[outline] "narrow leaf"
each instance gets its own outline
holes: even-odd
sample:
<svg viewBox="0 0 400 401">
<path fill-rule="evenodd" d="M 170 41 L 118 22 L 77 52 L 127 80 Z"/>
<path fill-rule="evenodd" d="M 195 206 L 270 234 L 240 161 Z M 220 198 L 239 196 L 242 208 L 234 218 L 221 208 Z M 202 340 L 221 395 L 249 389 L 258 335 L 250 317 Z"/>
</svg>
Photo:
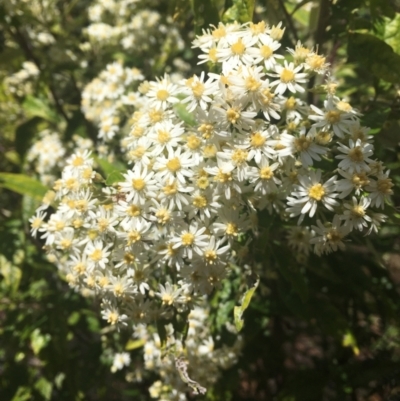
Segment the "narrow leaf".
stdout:
<svg viewBox="0 0 400 401">
<path fill-rule="evenodd" d="M 48 189 L 48 188 L 33 178 L 26 176 L 22 174 L 8 173 L 0 173 L 0 187 L 2 187 L 23 195 L 27 195 L 38 200 L 42 200 L 43 196 L 44 196 Z"/>
<path fill-rule="evenodd" d="M 242 299 L 241 305 L 239 306 L 235 306 L 234 309 L 234 315 L 235 325 L 238 332 L 242 330 L 244 323 L 244 319 L 243 321 L 242 316 L 244 312 L 248 307 L 253 296 L 255 291 L 259 284 L 259 278 L 257 278 L 257 280 L 254 285 L 253 287 L 246 291 Z"/>
</svg>

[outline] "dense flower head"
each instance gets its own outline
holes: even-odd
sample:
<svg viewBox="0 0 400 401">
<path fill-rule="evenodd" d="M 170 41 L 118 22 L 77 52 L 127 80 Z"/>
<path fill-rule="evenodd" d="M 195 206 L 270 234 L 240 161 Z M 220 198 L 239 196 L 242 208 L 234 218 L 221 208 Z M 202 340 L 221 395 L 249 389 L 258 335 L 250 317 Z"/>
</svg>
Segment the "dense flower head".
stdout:
<svg viewBox="0 0 400 401">
<path fill-rule="evenodd" d="M 299 43 L 284 56 L 278 53 L 284 29 L 280 25 L 271 27 L 262 22 L 258 24 L 220 24 L 205 31 L 195 39 L 193 46 L 201 50 L 200 63 L 215 63 L 214 73 L 195 75 L 176 81 L 167 74 L 152 82 L 144 83 L 124 101 L 136 107 L 127 137 L 122 140 L 131 168 L 121 174 L 121 180 L 113 186 L 100 185 L 93 171 L 93 162 L 87 153 L 71 157 L 55 187 L 58 207 L 46 222 L 41 207 L 32 222 L 32 231 L 40 233 L 52 257 L 56 259 L 69 284 L 76 289 L 90 291 L 102 298 L 102 317 L 114 326 L 147 324 L 192 310 L 196 303 L 221 285 L 244 244 L 258 233 L 257 212 L 264 209 L 279 216 L 285 224 L 295 226 L 288 231 L 289 246 L 307 256 L 311 249 L 319 256 L 342 248 L 353 230 L 369 233 L 377 230 L 386 217 L 374 209 L 383 208 L 392 193 L 389 171 L 373 157 L 374 148 L 367 128 L 360 125 L 359 113 L 329 90 L 321 105 L 307 105 L 303 94 L 311 77 L 319 74 L 321 80 L 329 67 L 323 57 Z M 107 119 L 107 109 L 117 109 L 123 92 L 96 91 L 94 82 L 84 98 L 84 111 L 89 114 L 98 108 L 102 109 L 101 119 Z M 133 80 L 128 69 L 114 62 L 102 76 L 112 85 L 123 80 Z M 113 121 L 111 112 L 109 125 L 118 131 L 118 122 Z M 104 129 L 100 129 L 99 137 L 107 139 Z"/>
</svg>

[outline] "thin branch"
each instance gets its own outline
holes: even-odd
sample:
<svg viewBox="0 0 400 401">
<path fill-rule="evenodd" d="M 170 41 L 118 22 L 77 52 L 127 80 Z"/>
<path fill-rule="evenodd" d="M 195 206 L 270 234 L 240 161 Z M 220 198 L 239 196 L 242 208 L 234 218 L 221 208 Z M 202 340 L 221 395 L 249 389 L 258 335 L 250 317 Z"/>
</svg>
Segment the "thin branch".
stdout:
<svg viewBox="0 0 400 401">
<path fill-rule="evenodd" d="M 296 44 L 299 39 L 293 21 L 284 4 L 283 0 L 279 0 L 279 4 L 284 14 L 287 21 L 288 26 L 291 33 L 295 41 Z"/>
</svg>

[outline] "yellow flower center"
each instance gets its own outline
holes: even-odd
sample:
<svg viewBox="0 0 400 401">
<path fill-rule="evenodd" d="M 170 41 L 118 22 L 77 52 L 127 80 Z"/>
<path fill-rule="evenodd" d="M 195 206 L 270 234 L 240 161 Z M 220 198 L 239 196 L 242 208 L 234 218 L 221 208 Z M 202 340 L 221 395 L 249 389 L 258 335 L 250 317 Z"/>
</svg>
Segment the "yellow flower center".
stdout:
<svg viewBox="0 0 400 401">
<path fill-rule="evenodd" d="M 340 120 L 341 113 L 338 111 L 330 111 L 326 113 L 325 117 L 327 121 L 331 124 L 335 124 L 339 122 Z"/>
<path fill-rule="evenodd" d="M 162 110 L 155 109 L 151 109 L 148 114 L 150 119 L 151 123 L 154 124 L 161 121 L 163 118 L 164 114 Z"/>
<path fill-rule="evenodd" d="M 178 158 L 179 157 L 175 157 L 167 162 L 166 167 L 172 172 L 176 172 L 181 169 L 181 164 Z"/>
<path fill-rule="evenodd" d="M 275 144 L 274 149 L 277 150 L 281 150 L 286 148 L 286 146 L 279 142 Z"/>
<path fill-rule="evenodd" d="M 162 303 L 168 305 L 172 305 L 173 303 L 173 296 L 172 298 L 171 294 L 165 293 L 162 296 Z"/>
<path fill-rule="evenodd" d="M 332 138 L 332 134 L 329 132 L 325 131 L 321 131 L 317 133 L 315 137 L 315 141 L 320 145 L 324 145 L 328 144 L 331 140 Z"/>
<path fill-rule="evenodd" d="M 198 130 L 201 132 L 204 139 L 209 139 L 212 135 L 214 131 L 214 127 L 213 125 L 208 123 L 204 123 L 199 126 Z"/>
<path fill-rule="evenodd" d="M 136 126 L 131 130 L 130 135 L 137 138 L 143 137 L 142 136 L 144 132 L 144 128 L 143 128 L 139 126 Z"/>
<path fill-rule="evenodd" d="M 266 106 L 268 106 L 272 101 L 275 96 L 273 93 L 271 93 L 270 89 L 267 88 L 262 91 L 262 103 Z"/>
<path fill-rule="evenodd" d="M 187 137 L 187 145 L 189 149 L 194 150 L 199 148 L 201 144 L 201 139 L 199 138 L 194 134 L 193 134 Z"/>
<path fill-rule="evenodd" d="M 78 219 L 73 220 L 72 224 L 75 229 L 81 228 L 84 222 L 82 219 L 76 218 Z"/>
<path fill-rule="evenodd" d="M 95 262 L 99 262 L 103 257 L 103 253 L 101 249 L 96 249 L 88 256 Z"/>
<path fill-rule="evenodd" d="M 354 217 L 359 218 L 364 216 L 365 215 L 365 211 L 363 207 L 361 205 L 357 205 L 352 208 L 351 213 Z"/>
<path fill-rule="evenodd" d="M 231 46 L 231 50 L 234 55 L 243 55 L 243 54 L 245 51 L 245 46 L 242 42 L 242 39 L 240 38 L 239 37 L 238 41 Z"/>
<path fill-rule="evenodd" d="M 212 62 L 216 63 L 217 61 L 217 49 L 215 48 L 211 48 L 208 53 L 209 58 Z"/>
<path fill-rule="evenodd" d="M 234 223 L 228 223 L 226 226 L 226 227 L 225 231 L 227 235 L 237 236 L 238 232 L 238 228 L 236 224 Z"/>
<path fill-rule="evenodd" d="M 160 209 L 155 214 L 158 220 L 158 223 L 163 225 L 167 223 L 170 219 L 171 217 L 170 212 L 166 209 Z"/>
<path fill-rule="evenodd" d="M 132 179 L 132 187 L 137 191 L 141 191 L 145 188 L 146 184 L 144 180 L 142 178 L 138 178 L 136 179 Z"/>
<path fill-rule="evenodd" d="M 193 200 L 193 204 L 195 207 L 200 209 L 206 207 L 208 203 L 206 197 L 201 195 L 197 195 L 199 196 L 195 196 Z"/>
<path fill-rule="evenodd" d="M 43 220 L 40 218 L 36 217 L 31 224 L 31 227 L 35 229 L 39 228 L 40 227 L 41 227 Z"/>
<path fill-rule="evenodd" d="M 327 239 L 331 242 L 332 242 L 336 243 L 341 241 L 342 237 L 343 236 L 334 229 L 331 229 L 326 235 Z"/>
<path fill-rule="evenodd" d="M 214 39 L 218 40 L 226 36 L 226 31 L 224 26 L 220 25 L 219 27 L 212 31 L 212 35 Z"/>
<path fill-rule="evenodd" d="M 189 246 L 193 244 L 195 238 L 193 234 L 188 232 L 183 234 L 182 233 L 181 238 L 182 244 L 185 246 Z"/>
<path fill-rule="evenodd" d="M 109 223 L 108 219 L 104 218 L 99 218 L 98 223 L 98 228 L 99 232 L 103 232 L 106 231 L 107 227 L 108 227 Z"/>
<path fill-rule="evenodd" d="M 157 99 L 161 101 L 165 101 L 169 96 L 169 95 L 168 91 L 164 89 L 161 89 L 157 91 L 156 95 Z"/>
<path fill-rule="evenodd" d="M 320 55 L 315 54 L 313 55 L 309 55 L 307 58 L 306 62 L 309 67 L 313 70 L 318 70 L 324 67 L 326 59 L 326 58 Z"/>
<path fill-rule="evenodd" d="M 297 104 L 297 103 L 296 99 L 292 96 L 290 98 L 289 97 L 285 103 L 285 108 L 289 110 L 294 110 Z"/>
<path fill-rule="evenodd" d="M 193 84 L 192 83 L 191 87 L 194 97 L 199 98 L 203 95 L 205 89 L 204 84 L 201 83 L 201 82 L 197 82 Z"/>
<path fill-rule="evenodd" d="M 239 120 L 240 116 L 240 112 L 237 109 L 231 108 L 229 109 L 228 109 L 226 113 L 228 121 L 232 124 L 236 124 L 237 120 Z"/>
<path fill-rule="evenodd" d="M 356 146 L 349 151 L 348 155 L 351 160 L 355 162 L 362 162 L 364 159 L 364 155 L 360 146 Z"/>
<path fill-rule="evenodd" d="M 299 152 L 306 151 L 310 146 L 312 142 L 311 139 L 310 139 L 303 135 L 295 139 L 294 144 L 294 146 L 297 152 Z"/>
<path fill-rule="evenodd" d="M 274 175 L 274 174 L 270 167 L 268 166 L 267 166 L 260 169 L 260 178 L 264 180 L 270 180 Z"/>
<path fill-rule="evenodd" d="M 222 172 L 219 168 L 219 170 L 217 174 L 214 178 L 214 182 L 215 181 L 222 183 L 226 183 L 230 181 L 232 181 L 232 174 L 230 173 L 226 173 Z"/>
<path fill-rule="evenodd" d="M 138 206 L 134 204 L 130 204 L 126 211 L 129 216 L 136 217 L 140 215 L 141 213 L 141 208 Z"/>
<path fill-rule="evenodd" d="M 134 230 L 132 231 L 130 231 L 127 236 L 128 241 L 127 241 L 129 245 L 130 245 L 137 242 L 141 240 L 141 235 L 138 231 Z"/>
<path fill-rule="evenodd" d="M 308 193 L 310 198 L 316 200 L 316 201 L 320 201 L 324 196 L 325 194 L 325 190 L 322 185 L 322 184 L 319 183 L 314 185 L 309 189 Z"/>
<path fill-rule="evenodd" d="M 260 51 L 261 56 L 265 59 L 269 59 L 273 53 L 273 49 L 266 45 L 262 45 L 264 46 L 261 46 Z"/>
<path fill-rule="evenodd" d="M 87 169 L 86 167 L 82 173 L 82 178 L 88 180 L 86 179 L 90 179 L 92 177 L 93 171 L 91 167 L 87 167 Z"/>
<path fill-rule="evenodd" d="M 117 312 L 110 312 L 108 316 L 107 322 L 111 324 L 112 325 L 116 324 L 118 322 L 119 316 Z"/>
<path fill-rule="evenodd" d="M 64 229 L 65 227 L 65 223 L 62 221 L 57 221 L 55 225 L 55 229 L 56 231 L 60 231 Z"/>
<path fill-rule="evenodd" d="M 206 189 L 209 185 L 210 184 L 208 178 L 206 177 L 200 177 L 196 182 L 196 186 L 201 189 Z"/>
<path fill-rule="evenodd" d="M 125 253 L 123 258 L 125 263 L 128 264 L 132 264 L 135 260 L 136 259 L 134 254 L 130 253 Z"/>
<path fill-rule="evenodd" d="M 263 146 L 265 144 L 266 140 L 266 138 L 262 136 L 263 135 L 259 132 L 255 132 L 251 134 L 250 141 L 251 146 L 255 148 L 259 148 Z"/>
<path fill-rule="evenodd" d="M 250 76 L 251 77 L 247 77 L 245 81 L 245 86 L 248 91 L 252 92 L 256 92 L 260 87 L 261 86 L 261 82 Z"/>
<path fill-rule="evenodd" d="M 265 30 L 266 26 L 264 21 L 262 21 L 256 24 L 250 23 L 250 28 L 253 34 L 255 35 L 260 34 L 265 32 Z"/>
<path fill-rule="evenodd" d="M 168 142 L 169 141 L 171 137 L 170 138 L 170 133 L 167 131 L 162 130 L 158 130 L 157 133 L 157 139 L 160 144 L 164 144 Z"/>
<path fill-rule="evenodd" d="M 270 33 L 270 37 L 275 40 L 277 40 L 279 41 L 282 37 L 285 29 L 280 29 L 279 27 L 273 26 L 271 29 Z"/>
<path fill-rule="evenodd" d="M 119 297 L 123 295 L 124 293 L 124 289 L 122 284 L 120 283 L 116 283 L 113 288 L 113 293 L 114 291 L 115 296 Z"/>
<path fill-rule="evenodd" d="M 343 101 L 339 101 L 336 105 L 337 108 L 342 111 L 346 112 L 350 112 L 352 110 L 352 106 L 347 102 Z"/>
<path fill-rule="evenodd" d="M 73 166 L 76 167 L 82 166 L 84 163 L 84 158 L 80 156 L 76 156 L 78 157 L 75 157 L 72 163 Z"/>
<path fill-rule="evenodd" d="M 86 266 L 82 262 L 78 262 L 73 268 L 74 271 L 79 275 L 80 275 L 84 274 L 86 270 Z"/>
<path fill-rule="evenodd" d="M 369 184 L 370 181 L 369 180 L 366 174 L 367 173 L 360 173 L 358 174 L 354 174 L 352 177 L 352 183 L 358 188 L 360 188 Z"/>
<path fill-rule="evenodd" d="M 393 193 L 392 189 L 391 188 L 395 185 L 391 182 L 393 181 L 389 178 L 386 178 L 382 179 L 378 179 L 377 181 L 377 185 L 378 191 L 384 194 L 389 195 Z"/>
<path fill-rule="evenodd" d="M 141 159 L 144 154 L 145 154 L 146 150 L 143 146 L 138 146 L 138 147 L 130 152 L 130 154 L 133 158 L 140 159 Z"/>
<path fill-rule="evenodd" d="M 167 184 L 167 185 L 163 187 L 163 191 L 165 195 L 169 196 L 173 195 L 177 193 L 177 186 L 176 182 L 172 182 L 171 184 Z"/>
<path fill-rule="evenodd" d="M 212 250 L 207 250 L 204 254 L 205 259 L 208 264 L 213 264 L 217 259 L 217 255 L 216 251 Z"/>
<path fill-rule="evenodd" d="M 216 153 L 217 153 L 217 149 L 215 145 L 213 144 L 209 144 L 205 146 L 203 150 L 203 154 L 204 158 L 211 158 L 215 157 Z"/>
<path fill-rule="evenodd" d="M 62 239 L 60 242 L 60 247 L 65 250 L 66 249 L 70 248 L 72 244 L 72 241 L 69 239 Z"/>
<path fill-rule="evenodd" d="M 235 149 L 233 153 L 232 154 L 232 160 L 236 165 L 240 165 L 245 163 L 247 159 L 248 155 L 248 152 L 242 149 Z"/>
<path fill-rule="evenodd" d="M 283 83 L 288 83 L 294 81 L 295 77 L 295 75 L 293 71 L 288 69 L 284 68 L 282 72 L 281 73 L 280 78 Z"/>
<path fill-rule="evenodd" d="M 306 59 L 306 58 L 309 54 L 310 53 L 310 49 L 306 48 L 301 46 L 295 49 L 295 54 L 294 56 L 296 60 L 301 62 Z"/>
</svg>

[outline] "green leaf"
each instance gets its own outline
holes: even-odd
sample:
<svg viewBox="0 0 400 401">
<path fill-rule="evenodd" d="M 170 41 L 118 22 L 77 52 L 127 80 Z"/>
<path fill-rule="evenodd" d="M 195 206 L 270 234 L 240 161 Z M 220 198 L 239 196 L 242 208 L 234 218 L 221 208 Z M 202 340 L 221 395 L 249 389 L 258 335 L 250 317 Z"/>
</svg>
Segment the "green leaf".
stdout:
<svg viewBox="0 0 400 401">
<path fill-rule="evenodd" d="M 254 9 L 255 5 L 255 0 L 233 0 L 233 6 L 226 10 L 222 18 L 222 22 L 232 22 L 237 21 L 241 23 L 251 22 L 253 18 Z"/>
<path fill-rule="evenodd" d="M 31 346 L 33 351 L 35 355 L 38 355 L 41 350 L 46 347 L 50 340 L 51 340 L 51 336 L 48 334 L 43 335 L 40 331 L 40 329 L 36 328 L 31 334 L 30 338 L 31 340 Z"/>
<path fill-rule="evenodd" d="M 163 354 L 166 348 L 167 337 L 167 333 L 165 327 L 165 322 L 160 320 L 157 320 L 157 331 L 160 338 L 160 342 L 161 346 L 160 346 L 162 354 Z"/>
<path fill-rule="evenodd" d="M 22 275 L 22 271 L 18 267 L 13 265 L 9 260 L 7 260 L 5 256 L 0 254 L 0 273 L 4 278 L 0 281 L 0 288 L 10 291 L 14 294 L 18 289 Z"/>
<path fill-rule="evenodd" d="M 31 389 L 27 387 L 23 386 L 19 387 L 18 388 L 18 389 L 11 400 L 12 401 L 25 401 L 32 400 L 32 398 Z"/>
<path fill-rule="evenodd" d="M 140 339 L 136 340 L 131 339 L 126 343 L 125 348 L 125 350 L 130 351 L 134 350 L 135 349 L 143 347 L 145 345 L 145 341 L 144 339 Z"/>
<path fill-rule="evenodd" d="M 23 108 L 29 117 L 40 117 L 50 122 L 55 123 L 59 123 L 60 119 L 57 113 L 55 112 L 42 100 L 29 95 L 27 96 L 22 105 Z"/>
<path fill-rule="evenodd" d="M 124 172 L 128 169 L 123 164 L 117 161 L 112 163 L 105 159 L 97 156 L 93 156 L 96 162 L 107 176 L 115 172 Z"/>
<path fill-rule="evenodd" d="M 175 110 L 181 120 L 182 120 L 188 125 L 192 127 L 196 126 L 196 120 L 193 114 L 193 113 L 188 112 L 186 107 L 183 103 L 179 103 L 174 106 Z"/>
<path fill-rule="evenodd" d="M 368 70 L 372 72 L 377 77 L 391 83 L 400 83 L 400 70 L 394 67 L 400 65 L 400 55 L 396 54 L 390 46 L 382 40 L 370 34 L 350 33 L 349 35 L 348 54 L 351 61 L 357 61 L 360 66 L 367 66 Z"/>
<path fill-rule="evenodd" d="M 20 194 L 30 196 L 35 199 L 41 200 L 47 191 L 49 189 L 33 178 L 26 176 L 22 174 L 8 173 L 0 173 L 0 187 L 8 189 Z"/>
<path fill-rule="evenodd" d="M 34 386 L 37 391 L 43 396 L 45 400 L 49 400 L 51 397 L 52 390 L 53 386 L 52 383 L 47 380 L 43 377 L 41 377 L 35 384 Z"/>
<path fill-rule="evenodd" d="M 240 306 L 235 306 L 234 309 L 234 319 L 236 328 L 238 332 L 242 330 L 244 324 L 244 320 L 242 318 L 244 312 L 248 307 L 253 296 L 255 291 L 259 284 L 259 279 L 258 277 L 255 283 L 251 288 L 246 291 L 242 299 L 241 304 Z"/>
<path fill-rule="evenodd" d="M 105 183 L 110 186 L 114 184 L 125 180 L 125 179 L 122 173 L 118 171 L 113 171 L 112 173 L 108 175 L 106 180 Z"/>
</svg>

